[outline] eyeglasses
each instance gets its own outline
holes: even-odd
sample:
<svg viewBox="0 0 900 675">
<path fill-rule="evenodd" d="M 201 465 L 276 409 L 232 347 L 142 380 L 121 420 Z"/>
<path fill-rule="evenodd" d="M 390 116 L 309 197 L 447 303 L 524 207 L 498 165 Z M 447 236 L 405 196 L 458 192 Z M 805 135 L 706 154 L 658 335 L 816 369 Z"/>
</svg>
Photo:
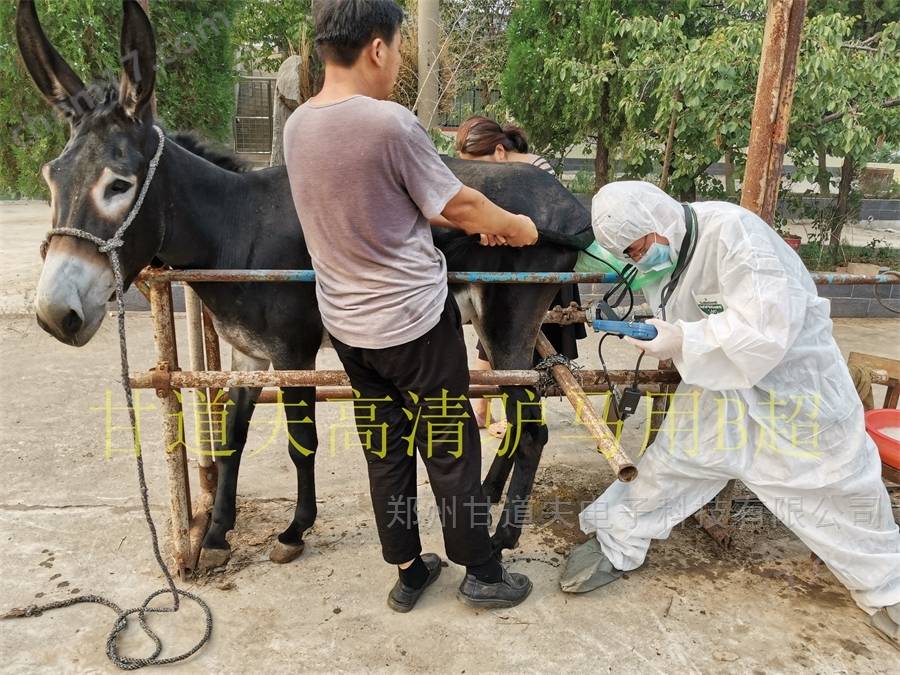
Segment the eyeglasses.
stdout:
<svg viewBox="0 0 900 675">
<path fill-rule="evenodd" d="M 623 251 L 624 255 L 633 261 L 638 261 L 644 254 L 655 239 L 655 234 L 651 233 L 641 238 L 639 246 L 636 242 Z"/>
</svg>

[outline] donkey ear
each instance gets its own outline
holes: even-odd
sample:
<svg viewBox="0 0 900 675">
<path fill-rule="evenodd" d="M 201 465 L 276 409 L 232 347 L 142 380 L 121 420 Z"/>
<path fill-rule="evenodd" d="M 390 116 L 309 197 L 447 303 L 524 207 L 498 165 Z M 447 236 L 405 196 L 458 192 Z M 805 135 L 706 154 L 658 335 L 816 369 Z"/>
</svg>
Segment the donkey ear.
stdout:
<svg viewBox="0 0 900 675">
<path fill-rule="evenodd" d="M 149 106 L 154 92 L 156 69 L 156 48 L 154 35 L 149 19 L 136 0 L 123 0 L 123 21 L 120 45 L 120 57 L 123 69 L 120 84 L 119 100 L 126 113 L 133 118 L 140 119 L 150 110 Z"/>
<path fill-rule="evenodd" d="M 19 0 L 16 16 L 16 32 L 19 49 L 26 67 L 39 90 L 48 101 L 71 118 L 76 118 L 83 114 L 90 103 L 84 84 L 50 43 L 40 25 L 33 0 Z"/>
</svg>

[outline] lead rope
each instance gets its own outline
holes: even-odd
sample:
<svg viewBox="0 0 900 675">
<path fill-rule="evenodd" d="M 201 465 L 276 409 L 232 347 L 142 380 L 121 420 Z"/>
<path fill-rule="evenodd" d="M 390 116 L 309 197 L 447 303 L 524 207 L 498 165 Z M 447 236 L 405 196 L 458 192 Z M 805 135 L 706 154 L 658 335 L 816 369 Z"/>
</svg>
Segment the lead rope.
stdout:
<svg viewBox="0 0 900 675">
<path fill-rule="evenodd" d="M 133 434 L 138 482 L 143 512 L 150 534 L 154 557 L 165 578 L 166 586 L 151 593 L 140 606 L 125 610 L 104 596 L 90 594 L 41 605 L 33 605 L 7 613 L 4 618 L 39 616 L 42 612 L 83 603 L 94 603 L 108 607 L 118 614 L 106 642 L 106 652 L 109 660 L 122 670 L 136 670 L 145 666 L 171 664 L 188 658 L 198 651 L 210 638 L 212 629 L 212 613 L 205 601 L 195 594 L 178 588 L 162 557 L 156 527 L 151 514 L 140 441 L 136 431 L 136 419 L 130 382 L 125 329 L 124 285 L 118 251 L 123 244 L 123 235 L 138 214 L 157 168 L 164 148 L 165 136 L 159 127 L 153 126 L 159 138 L 158 147 L 149 165 L 148 172 L 138 197 L 127 218 L 110 239 L 104 240 L 88 232 L 71 228 L 59 228 L 51 230 L 42 242 L 40 250 L 44 259 L 51 237 L 60 235 L 73 236 L 90 241 L 96 245 L 101 253 L 107 253 L 114 273 L 121 365 L 121 378 Z M 162 613 L 177 612 L 180 607 L 180 596 L 196 601 L 205 613 L 205 632 L 199 642 L 187 652 L 171 657 L 159 658 L 163 645 L 160 639 L 147 623 L 147 613 Z M 145 633 L 156 645 L 150 657 L 136 658 L 120 655 L 118 648 L 118 636 L 128 627 L 128 617 L 137 613 L 139 624 Z M 157 596 L 171 592 L 173 604 L 167 607 L 149 607 L 149 603 Z"/>
</svg>

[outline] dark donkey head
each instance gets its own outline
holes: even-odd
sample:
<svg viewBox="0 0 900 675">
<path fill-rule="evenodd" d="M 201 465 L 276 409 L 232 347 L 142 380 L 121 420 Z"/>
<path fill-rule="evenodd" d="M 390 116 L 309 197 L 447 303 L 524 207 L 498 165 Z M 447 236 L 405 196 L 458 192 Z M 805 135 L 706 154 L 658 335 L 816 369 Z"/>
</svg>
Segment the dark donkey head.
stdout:
<svg viewBox="0 0 900 675">
<path fill-rule="evenodd" d="M 134 205 L 160 140 L 153 127 L 152 102 L 155 78 L 156 47 L 151 25 L 141 7 L 133 0 L 122 2 L 124 12 L 120 46 L 122 69 L 118 90 L 113 85 L 86 87 L 50 43 L 40 26 L 33 0 L 20 0 L 16 18 L 17 41 L 24 63 L 43 96 L 70 121 L 70 137 L 61 155 L 43 166 L 42 174 L 51 191 L 52 227 L 83 230 L 105 240 L 113 236 Z M 47 250 L 35 298 L 36 317 L 40 326 L 64 343 L 80 346 L 89 341 L 103 320 L 106 302 L 114 291 L 114 278 L 109 260 L 92 242 L 70 236 L 53 236 Z M 120 254 L 123 277 L 128 284 L 159 250 L 164 234 L 161 223 L 139 218 L 126 232 Z M 150 189 L 144 207 L 155 197 Z"/>
</svg>

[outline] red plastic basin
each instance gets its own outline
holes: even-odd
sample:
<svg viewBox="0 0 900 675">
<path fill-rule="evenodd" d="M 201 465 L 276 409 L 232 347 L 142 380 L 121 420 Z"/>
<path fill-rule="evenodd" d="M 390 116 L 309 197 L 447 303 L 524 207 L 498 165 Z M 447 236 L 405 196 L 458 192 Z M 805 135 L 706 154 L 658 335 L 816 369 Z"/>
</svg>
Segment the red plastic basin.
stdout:
<svg viewBox="0 0 900 675">
<path fill-rule="evenodd" d="M 900 428 L 900 409 L 876 409 L 865 412 L 866 431 L 877 445 L 882 462 L 896 469 L 900 469 L 900 441 L 884 433 L 884 429 L 895 428 Z"/>
</svg>

